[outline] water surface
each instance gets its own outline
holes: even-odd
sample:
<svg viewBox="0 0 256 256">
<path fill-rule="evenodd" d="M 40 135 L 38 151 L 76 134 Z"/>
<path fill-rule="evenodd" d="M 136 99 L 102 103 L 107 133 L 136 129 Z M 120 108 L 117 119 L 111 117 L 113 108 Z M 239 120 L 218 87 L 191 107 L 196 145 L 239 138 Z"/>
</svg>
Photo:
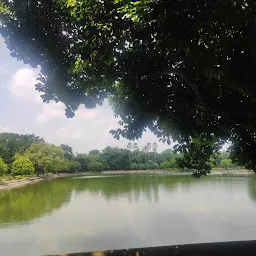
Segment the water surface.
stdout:
<svg viewBox="0 0 256 256">
<path fill-rule="evenodd" d="M 1 255 L 10 255 L 28 256 L 107 249 L 114 249 L 166 245 L 205 242 L 256 239 L 256 177 L 252 175 L 212 176 L 197 180 L 189 176 L 181 175 L 134 175 L 120 175 L 72 178 L 62 178 L 30 185 L 18 189 L 0 192 L 0 241 Z"/>
</svg>

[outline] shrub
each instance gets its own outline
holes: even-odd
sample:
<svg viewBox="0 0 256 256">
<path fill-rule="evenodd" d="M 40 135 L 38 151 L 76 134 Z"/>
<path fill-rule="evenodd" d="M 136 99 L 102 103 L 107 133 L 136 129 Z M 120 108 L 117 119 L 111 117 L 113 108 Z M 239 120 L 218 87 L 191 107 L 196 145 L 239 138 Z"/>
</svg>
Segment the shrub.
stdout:
<svg viewBox="0 0 256 256">
<path fill-rule="evenodd" d="M 23 156 L 19 156 L 13 163 L 12 165 L 12 169 L 11 173 L 13 176 L 22 175 L 30 175 L 34 173 L 35 169 L 32 163 L 29 158 Z"/>
</svg>

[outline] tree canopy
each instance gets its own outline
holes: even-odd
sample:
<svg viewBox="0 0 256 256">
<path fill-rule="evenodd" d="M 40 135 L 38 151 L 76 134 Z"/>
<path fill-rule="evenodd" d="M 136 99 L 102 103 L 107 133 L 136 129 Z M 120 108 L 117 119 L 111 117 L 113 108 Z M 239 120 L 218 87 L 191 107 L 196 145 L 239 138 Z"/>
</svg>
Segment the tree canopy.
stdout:
<svg viewBox="0 0 256 256">
<path fill-rule="evenodd" d="M 21 154 L 33 143 L 37 142 L 41 142 L 45 141 L 41 138 L 32 134 L 26 134 L 6 133 L 0 133 L 0 155 L 7 164 L 9 164 L 13 162 L 15 154 L 19 153 Z"/>
<path fill-rule="evenodd" d="M 140 0 L 136 1 L 120 0 L 97 1 L 53 0 L 38 1 L 2 0 L 0 4 L 0 32 L 14 57 L 34 67 L 41 66 L 41 71 L 36 89 L 40 91 L 45 102 L 52 100 L 65 102 L 67 116 L 71 118 L 81 103 L 88 108 L 92 108 L 103 103 L 107 97 L 110 101 L 116 116 L 122 117 L 120 123 L 122 128 L 111 131 L 116 139 L 122 136 L 130 139 L 139 138 L 147 127 L 160 138 L 170 143 L 170 135 L 177 144 L 175 149 L 184 154 L 184 164 L 194 168 L 196 177 L 210 172 L 210 159 L 225 141 L 231 141 L 231 156 L 233 161 L 256 171 L 256 123 L 255 118 L 256 94 L 254 65 L 256 58 L 256 2 L 252 0 L 224 0 L 220 1 L 204 0 L 189 1 L 185 0 Z"/>
</svg>

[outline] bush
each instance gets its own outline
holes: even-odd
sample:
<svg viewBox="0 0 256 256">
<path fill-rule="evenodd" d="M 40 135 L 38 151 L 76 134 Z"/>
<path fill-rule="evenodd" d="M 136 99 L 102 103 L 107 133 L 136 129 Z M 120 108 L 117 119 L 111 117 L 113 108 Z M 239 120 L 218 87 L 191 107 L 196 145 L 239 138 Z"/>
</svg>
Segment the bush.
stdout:
<svg viewBox="0 0 256 256">
<path fill-rule="evenodd" d="M 29 158 L 22 156 L 20 156 L 14 161 L 12 165 L 12 169 L 11 173 L 13 176 L 22 175 L 30 175 L 34 173 L 35 169 L 32 163 Z"/>
<path fill-rule="evenodd" d="M 0 156 L 0 176 L 2 176 L 6 173 L 8 168 L 7 167 L 7 166 L 4 162 L 2 158 Z"/>
<path fill-rule="evenodd" d="M 103 163 L 97 162 L 98 161 L 93 161 L 89 163 L 88 164 L 88 170 L 90 171 L 94 171 L 98 172 L 103 171 L 104 167 Z"/>
</svg>

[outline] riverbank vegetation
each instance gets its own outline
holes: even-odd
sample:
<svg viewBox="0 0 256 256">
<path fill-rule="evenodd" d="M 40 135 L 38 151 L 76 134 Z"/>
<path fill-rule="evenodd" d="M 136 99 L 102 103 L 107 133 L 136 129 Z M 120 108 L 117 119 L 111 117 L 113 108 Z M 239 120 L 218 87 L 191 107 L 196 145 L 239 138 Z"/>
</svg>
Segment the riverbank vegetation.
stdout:
<svg viewBox="0 0 256 256">
<path fill-rule="evenodd" d="M 59 146 L 47 143 L 43 139 L 31 134 L 26 135 L 11 133 L 0 133 L 0 176 L 6 175 L 13 176 L 22 176 L 55 173 L 67 173 L 80 172 L 112 170 L 155 170 L 159 169 L 170 170 L 180 170 L 185 171 L 187 170 L 183 164 L 184 158 L 182 154 L 175 153 L 173 149 L 167 149 L 160 153 L 157 151 L 158 147 L 158 143 L 148 143 L 140 149 L 137 143 L 128 143 L 127 148 L 112 147 L 108 146 L 101 151 L 96 149 L 92 150 L 87 154 L 83 153 L 74 153 L 72 147 L 62 144 Z M 229 158 L 229 153 L 220 153 L 211 159 L 211 167 L 224 169 L 237 168 Z"/>
</svg>

